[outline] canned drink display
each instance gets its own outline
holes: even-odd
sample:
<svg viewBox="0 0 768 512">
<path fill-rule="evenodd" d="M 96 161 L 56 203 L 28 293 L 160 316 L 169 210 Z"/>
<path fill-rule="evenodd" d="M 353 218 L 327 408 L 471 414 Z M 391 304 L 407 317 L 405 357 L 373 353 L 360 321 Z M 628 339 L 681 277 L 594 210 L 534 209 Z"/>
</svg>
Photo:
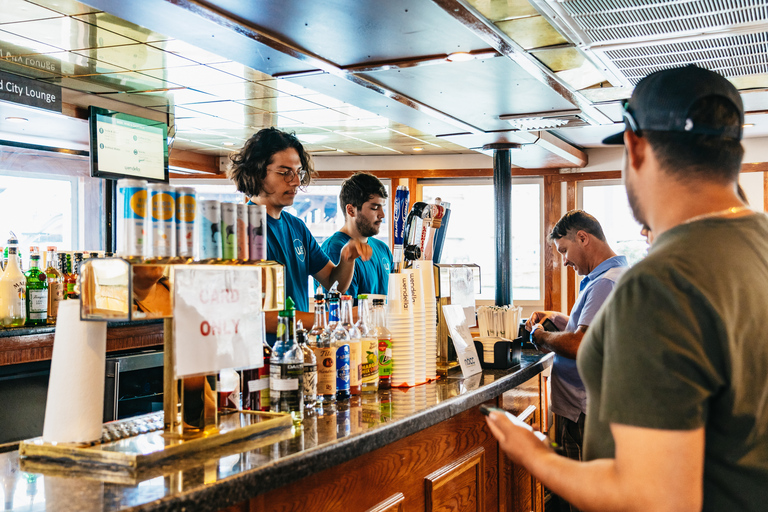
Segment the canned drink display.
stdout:
<svg viewBox="0 0 768 512">
<path fill-rule="evenodd" d="M 176 253 L 175 192 L 171 186 L 163 183 L 150 183 L 147 188 L 151 207 L 145 245 L 145 258 L 157 258 L 174 257 Z"/>
<path fill-rule="evenodd" d="M 266 228 L 267 216 L 265 205 L 252 205 L 248 205 L 249 223 L 248 235 L 249 243 L 249 260 L 267 260 Z"/>
<path fill-rule="evenodd" d="M 197 208 L 195 188 L 191 187 L 176 187 L 176 226 L 177 256 L 181 257 L 190 258 L 194 257 L 195 221 Z"/>
<path fill-rule="evenodd" d="M 221 223 L 221 209 L 219 201 L 213 200 L 203 200 L 199 202 L 200 214 L 199 244 L 200 252 L 199 260 L 214 259 L 218 259 L 222 258 L 220 225 Z"/>
<path fill-rule="evenodd" d="M 117 216 L 117 254 L 122 257 L 131 258 L 140 258 L 144 256 L 144 250 L 147 225 L 147 182 L 143 180 L 129 179 L 122 179 L 117 181 L 117 197 L 118 201 Z"/>
<path fill-rule="evenodd" d="M 248 205 L 244 204 L 237 204 L 237 259 L 242 260 L 248 260 L 249 256 L 249 251 L 248 228 L 249 224 L 248 211 Z"/>
<path fill-rule="evenodd" d="M 222 258 L 228 260 L 237 258 L 237 205 L 233 203 L 221 203 L 221 222 Z"/>
</svg>

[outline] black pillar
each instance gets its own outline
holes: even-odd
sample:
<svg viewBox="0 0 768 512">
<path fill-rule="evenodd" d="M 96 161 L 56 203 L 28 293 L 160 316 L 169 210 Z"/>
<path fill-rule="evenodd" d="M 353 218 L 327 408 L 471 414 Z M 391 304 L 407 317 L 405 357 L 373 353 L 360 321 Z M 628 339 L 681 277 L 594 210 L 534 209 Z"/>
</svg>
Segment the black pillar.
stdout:
<svg viewBox="0 0 768 512">
<path fill-rule="evenodd" d="M 496 259 L 496 277 L 495 300 L 496 305 L 512 304 L 512 237 L 511 214 L 511 188 L 512 184 L 511 167 L 511 150 L 519 148 L 519 144 L 507 143 L 497 143 L 484 146 L 485 150 L 494 149 L 494 208 Z"/>
</svg>

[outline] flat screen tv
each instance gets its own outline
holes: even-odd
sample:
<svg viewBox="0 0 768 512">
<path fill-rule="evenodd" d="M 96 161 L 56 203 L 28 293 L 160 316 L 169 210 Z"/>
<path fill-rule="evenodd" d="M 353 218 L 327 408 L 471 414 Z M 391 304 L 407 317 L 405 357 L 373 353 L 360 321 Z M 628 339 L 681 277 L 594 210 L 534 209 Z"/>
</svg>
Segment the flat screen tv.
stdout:
<svg viewBox="0 0 768 512">
<path fill-rule="evenodd" d="M 167 137 L 168 129 L 166 123 L 102 108 L 89 106 L 91 176 L 110 179 L 135 178 L 158 182 L 168 182 L 168 150 Z"/>
</svg>

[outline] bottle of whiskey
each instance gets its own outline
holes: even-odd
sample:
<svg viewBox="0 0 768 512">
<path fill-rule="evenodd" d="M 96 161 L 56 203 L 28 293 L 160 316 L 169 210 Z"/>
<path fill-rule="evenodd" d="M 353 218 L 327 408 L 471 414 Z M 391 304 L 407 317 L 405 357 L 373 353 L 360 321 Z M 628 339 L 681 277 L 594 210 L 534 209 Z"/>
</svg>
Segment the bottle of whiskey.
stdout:
<svg viewBox="0 0 768 512">
<path fill-rule="evenodd" d="M 30 326 L 47 325 L 48 301 L 48 292 L 47 277 L 45 273 L 40 270 L 40 257 L 39 253 L 35 252 L 30 247 L 30 269 L 25 273 L 26 283 L 26 303 L 27 317 L 25 325 Z"/>
<path fill-rule="evenodd" d="M 308 335 L 308 341 L 315 353 L 317 364 L 318 380 L 317 384 L 318 394 L 317 399 L 325 408 L 336 403 L 336 363 L 335 350 L 331 347 L 326 314 L 325 297 L 319 287 L 315 296 L 314 311 L 314 323 Z"/>
<path fill-rule="evenodd" d="M 271 411 L 276 412 L 290 412 L 295 426 L 300 426 L 302 418 L 303 406 L 303 395 L 302 388 L 304 367 L 304 355 L 295 338 L 295 308 L 292 300 L 289 296 L 286 300 L 286 308 L 278 313 L 277 340 L 273 348 L 270 363 L 270 391 Z"/>
<path fill-rule="evenodd" d="M 350 357 L 350 392 L 352 396 L 357 396 L 361 395 L 362 389 L 362 359 L 361 336 L 360 332 L 355 325 L 353 317 L 353 300 L 351 296 L 342 294 L 341 299 L 341 324 L 349 335 Z"/>
<path fill-rule="evenodd" d="M 329 311 L 329 317 L 328 330 L 331 347 L 335 353 L 336 363 L 336 397 L 337 401 L 341 401 L 349 399 L 351 395 L 350 390 L 350 355 L 349 334 L 342 325 L 340 319 L 340 293 L 335 290 L 336 286 L 335 284 L 328 293 Z"/>
<path fill-rule="evenodd" d="M 47 247 L 47 267 L 45 271 L 48 287 L 47 323 L 51 325 L 56 323 L 58 307 L 59 302 L 63 299 L 63 277 L 56 265 L 57 258 L 55 245 Z"/>
<path fill-rule="evenodd" d="M 24 325 L 26 320 L 26 280 L 20 268 L 17 256 L 17 242 L 15 237 L 8 241 L 8 259 L 0 281 L 0 324 L 4 327 L 20 327 Z"/>
</svg>

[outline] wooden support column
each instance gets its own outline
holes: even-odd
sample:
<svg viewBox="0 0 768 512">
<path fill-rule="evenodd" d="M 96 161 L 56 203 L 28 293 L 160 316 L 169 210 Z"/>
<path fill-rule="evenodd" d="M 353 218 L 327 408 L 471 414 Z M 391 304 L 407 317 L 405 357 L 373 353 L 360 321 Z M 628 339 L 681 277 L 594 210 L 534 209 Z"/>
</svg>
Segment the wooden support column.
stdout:
<svg viewBox="0 0 768 512">
<path fill-rule="evenodd" d="M 566 286 L 567 306 L 566 313 L 570 313 L 576 299 L 576 275 L 574 269 L 571 267 L 567 267 L 567 282 Z M 567 212 L 577 208 L 577 199 L 576 195 L 577 189 L 577 182 L 567 182 L 566 206 Z"/>
<path fill-rule="evenodd" d="M 543 248 L 544 252 L 544 309 L 552 311 L 561 311 L 561 259 L 555 250 L 554 245 L 545 240 Z M 560 181 L 551 176 L 544 176 L 544 229 L 545 237 L 549 234 L 561 216 L 561 188 Z"/>
</svg>

